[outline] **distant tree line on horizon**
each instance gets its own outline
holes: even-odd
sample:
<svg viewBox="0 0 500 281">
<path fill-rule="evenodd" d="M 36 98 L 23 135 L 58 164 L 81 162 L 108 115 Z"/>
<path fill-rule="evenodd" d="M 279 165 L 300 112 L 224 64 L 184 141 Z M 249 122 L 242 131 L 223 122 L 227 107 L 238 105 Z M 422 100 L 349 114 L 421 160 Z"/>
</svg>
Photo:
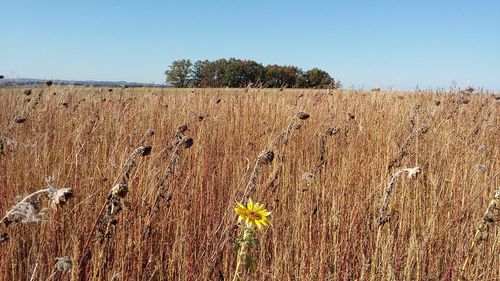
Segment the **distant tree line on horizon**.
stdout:
<svg viewBox="0 0 500 281">
<path fill-rule="evenodd" d="M 252 60 L 245 60 L 230 58 L 229 60 L 223 59 L 219 59 L 214 61 L 204 60 L 200 60 L 193 63 L 188 59 L 177 60 L 172 62 L 165 74 L 167 84 L 177 88 L 198 87 L 229 87 L 233 88 L 248 87 L 279 88 L 340 88 L 340 82 L 331 77 L 329 73 L 318 68 L 313 68 L 309 70 L 305 71 L 295 66 L 282 66 L 274 64 L 265 66 Z"/>
</svg>

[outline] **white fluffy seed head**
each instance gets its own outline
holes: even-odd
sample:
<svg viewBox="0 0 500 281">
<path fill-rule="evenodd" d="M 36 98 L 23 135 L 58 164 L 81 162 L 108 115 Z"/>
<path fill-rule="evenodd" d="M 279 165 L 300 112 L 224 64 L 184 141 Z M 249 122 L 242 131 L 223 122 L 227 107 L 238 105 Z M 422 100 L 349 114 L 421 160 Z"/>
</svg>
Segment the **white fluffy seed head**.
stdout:
<svg viewBox="0 0 500 281">
<path fill-rule="evenodd" d="M 73 189 L 71 188 L 63 188 L 51 187 L 47 193 L 51 207 L 56 208 L 61 206 L 65 204 L 67 200 L 73 196 Z"/>
<path fill-rule="evenodd" d="M 421 172 L 421 168 L 417 166 L 418 167 L 404 169 L 406 170 L 408 174 L 408 178 L 415 179 L 416 179 Z"/>
<path fill-rule="evenodd" d="M 55 266 L 57 271 L 70 271 L 72 267 L 72 261 L 70 257 L 68 256 L 64 256 L 60 257 L 56 257 L 56 262 Z"/>
</svg>

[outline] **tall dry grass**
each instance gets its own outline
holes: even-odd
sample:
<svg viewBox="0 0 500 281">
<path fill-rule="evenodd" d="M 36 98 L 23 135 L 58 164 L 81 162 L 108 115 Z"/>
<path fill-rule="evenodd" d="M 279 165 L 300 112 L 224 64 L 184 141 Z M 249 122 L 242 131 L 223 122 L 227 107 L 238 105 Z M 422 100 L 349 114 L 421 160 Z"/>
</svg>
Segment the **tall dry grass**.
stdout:
<svg viewBox="0 0 500 281">
<path fill-rule="evenodd" d="M 61 186 L 73 187 L 73 196 L 64 208 L 47 210 L 41 222 L 34 224 L 13 224 L 7 228 L 0 226 L 0 234 L 8 232 L 9 238 L 0 243 L 0 280 L 220 280 L 227 280 L 234 271 L 235 259 L 232 244 L 236 238 L 235 217 L 231 212 L 235 201 L 246 192 L 273 212 L 271 218 L 273 226 L 264 233 L 256 257 L 257 271 L 246 275 L 254 280 L 486 280 L 498 280 L 500 276 L 500 222 L 488 223 L 488 235 L 477 244 L 478 223 L 483 226 L 482 216 L 499 186 L 499 104 L 493 95 L 456 93 L 402 93 L 306 90 L 214 89 L 179 90 L 175 89 L 114 89 L 45 86 L 33 89 L 29 97 L 19 88 L 0 88 L 0 131 L 3 147 L 0 157 L 0 212 L 5 213 L 13 206 L 16 197 L 31 194 L 50 176 Z M 107 227 L 113 227 L 112 235 L 102 238 L 92 229 L 98 226 L 112 188 L 118 181 L 129 158 L 149 127 L 156 133 L 148 138 L 151 154 L 136 158 L 127 180 L 127 195 L 120 199 L 122 209 L 112 221 L 105 221 Z M 421 167 L 421 173 L 412 179 L 403 174 L 392 184 L 391 177 L 403 168 Z M 179 131 L 193 139 L 190 148 L 179 150 Z M 274 160 L 260 166 L 259 155 L 264 150 L 273 150 Z M 294 118 L 301 111 L 310 114 L 308 119 Z M 17 123 L 13 118 L 22 115 L 26 119 Z M 393 186 L 387 199 L 387 186 Z M 285 132 L 286 142 L 278 139 Z M 188 130 L 179 127 L 186 123 Z"/>
</svg>

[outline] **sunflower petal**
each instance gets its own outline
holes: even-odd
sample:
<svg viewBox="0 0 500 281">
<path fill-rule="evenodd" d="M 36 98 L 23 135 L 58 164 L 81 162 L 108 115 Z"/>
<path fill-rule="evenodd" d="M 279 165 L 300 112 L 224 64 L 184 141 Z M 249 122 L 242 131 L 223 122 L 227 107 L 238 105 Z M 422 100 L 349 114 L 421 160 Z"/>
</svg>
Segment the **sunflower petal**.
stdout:
<svg viewBox="0 0 500 281">
<path fill-rule="evenodd" d="M 252 199 L 250 198 L 248 198 L 247 207 L 249 210 L 253 210 L 254 206 L 254 203 Z"/>
</svg>

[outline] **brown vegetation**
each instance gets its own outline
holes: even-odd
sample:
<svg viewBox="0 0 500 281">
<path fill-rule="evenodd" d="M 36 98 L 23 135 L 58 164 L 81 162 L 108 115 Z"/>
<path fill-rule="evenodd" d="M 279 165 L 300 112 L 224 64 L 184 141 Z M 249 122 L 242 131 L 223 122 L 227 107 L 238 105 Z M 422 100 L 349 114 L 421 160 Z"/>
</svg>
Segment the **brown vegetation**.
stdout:
<svg viewBox="0 0 500 281">
<path fill-rule="evenodd" d="M 253 280 L 473 280 L 500 280 L 500 228 L 498 207 L 500 130 L 497 98 L 488 94 L 442 93 L 357 92 L 336 90 L 210 89 L 81 88 L 52 85 L 25 90 L 20 88 L 0 88 L 0 216 L 15 220 L 10 212 L 19 195 L 22 199 L 35 192 L 50 178 L 49 203 L 64 197 L 65 206 L 46 209 L 30 197 L 37 220 L 0 226 L 0 280 L 227 280 L 233 275 L 235 264 L 236 215 L 232 213 L 234 203 L 249 195 L 272 211 L 272 226 L 263 234 L 255 256 L 257 270 L 246 274 Z M 71 187 L 71 196 L 55 197 L 53 179 L 60 187 Z"/>
</svg>

